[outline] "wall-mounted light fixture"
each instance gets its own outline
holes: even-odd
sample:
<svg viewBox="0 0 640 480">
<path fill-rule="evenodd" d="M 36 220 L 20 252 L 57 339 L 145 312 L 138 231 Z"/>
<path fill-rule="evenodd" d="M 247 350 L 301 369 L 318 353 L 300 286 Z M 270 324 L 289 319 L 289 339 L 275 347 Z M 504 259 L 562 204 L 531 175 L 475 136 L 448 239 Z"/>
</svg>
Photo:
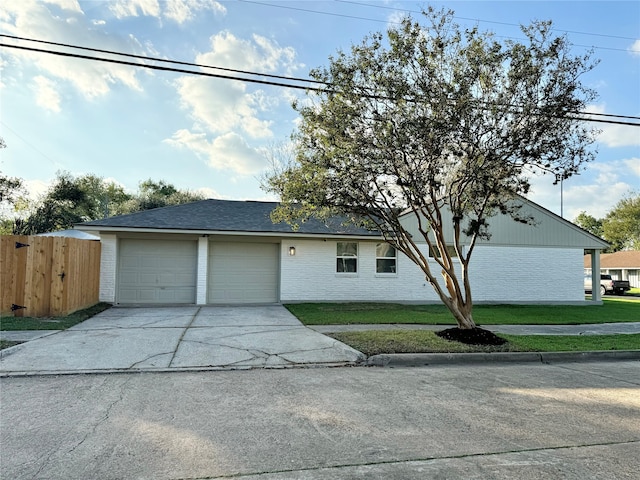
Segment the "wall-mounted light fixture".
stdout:
<svg viewBox="0 0 640 480">
<path fill-rule="evenodd" d="M 295 256 L 296 250 L 297 249 L 293 246 L 290 246 L 289 249 L 289 255 L 291 256 Z"/>
</svg>

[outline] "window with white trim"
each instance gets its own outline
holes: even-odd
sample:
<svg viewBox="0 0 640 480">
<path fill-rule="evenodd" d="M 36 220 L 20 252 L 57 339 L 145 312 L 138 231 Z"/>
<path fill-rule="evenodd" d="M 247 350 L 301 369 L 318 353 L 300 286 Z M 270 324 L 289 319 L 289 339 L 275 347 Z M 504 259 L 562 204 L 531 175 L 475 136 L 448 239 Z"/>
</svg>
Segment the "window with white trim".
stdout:
<svg viewBox="0 0 640 480">
<path fill-rule="evenodd" d="M 337 256 L 336 273 L 357 273 L 358 255 L 358 242 L 337 242 Z"/>
<path fill-rule="evenodd" d="M 432 258 L 440 258 L 441 256 L 439 251 L 437 247 L 434 245 L 433 247 L 429 247 L 429 257 Z M 454 245 L 447 245 L 446 247 L 449 254 L 451 258 L 455 258 L 458 256 L 456 251 Z"/>
<path fill-rule="evenodd" d="M 378 243 L 376 246 L 376 274 L 396 274 L 397 270 L 397 250 L 391 245 L 387 243 Z"/>
</svg>

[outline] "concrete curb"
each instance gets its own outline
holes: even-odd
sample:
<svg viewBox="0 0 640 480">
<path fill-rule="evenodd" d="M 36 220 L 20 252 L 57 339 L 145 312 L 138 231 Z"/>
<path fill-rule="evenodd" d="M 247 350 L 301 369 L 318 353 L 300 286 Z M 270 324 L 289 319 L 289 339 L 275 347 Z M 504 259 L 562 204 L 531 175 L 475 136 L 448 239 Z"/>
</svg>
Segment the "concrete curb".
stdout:
<svg viewBox="0 0 640 480">
<path fill-rule="evenodd" d="M 429 365 L 446 365 L 484 363 L 518 363 L 535 362 L 540 363 L 563 362 L 581 362 L 615 360 L 640 360 L 640 350 L 621 350 L 617 351 L 560 352 L 508 352 L 486 353 L 433 353 L 411 354 L 383 354 L 370 356 L 365 363 L 369 366 L 388 367 L 417 367 Z"/>
</svg>

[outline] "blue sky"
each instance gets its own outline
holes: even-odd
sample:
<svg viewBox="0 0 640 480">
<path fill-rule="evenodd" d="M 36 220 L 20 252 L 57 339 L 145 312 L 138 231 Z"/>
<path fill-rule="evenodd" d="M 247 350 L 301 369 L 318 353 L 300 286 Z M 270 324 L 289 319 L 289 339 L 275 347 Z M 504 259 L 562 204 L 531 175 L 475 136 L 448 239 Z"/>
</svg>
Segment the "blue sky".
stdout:
<svg viewBox="0 0 640 480">
<path fill-rule="evenodd" d="M 303 91 L 80 60 L 2 48 L 0 64 L 0 134 L 9 146 L 0 152 L 0 172 L 25 179 L 33 195 L 44 191 L 59 169 L 78 174 L 92 173 L 116 181 L 132 192 L 144 179 L 165 180 L 183 189 L 198 190 L 215 199 L 270 199 L 259 187 L 258 179 L 267 166 L 265 150 L 288 139 L 297 122 L 290 101 L 303 96 Z M 3 34 L 278 75 L 307 77 L 310 69 L 327 63 L 327 57 L 360 41 L 367 33 L 383 30 L 407 11 L 417 12 L 426 2 L 388 1 L 319 1 L 109 0 L 24 0 L 3 2 L 0 8 L 0 30 Z M 522 38 L 517 24 L 551 18 L 559 34 L 566 32 L 578 54 L 592 46 L 601 63 L 582 80 L 598 91 L 600 99 L 588 108 L 595 112 L 640 116 L 640 2 L 591 1 L 485 2 L 431 2 L 454 10 L 459 24 L 491 30 L 501 37 Z M 597 160 L 563 184 L 564 216 L 572 220 L 581 210 L 600 218 L 631 190 L 640 191 L 640 128 L 602 125 Z M 531 199 L 554 212 L 560 214 L 560 189 L 549 176 L 534 179 Z"/>
</svg>

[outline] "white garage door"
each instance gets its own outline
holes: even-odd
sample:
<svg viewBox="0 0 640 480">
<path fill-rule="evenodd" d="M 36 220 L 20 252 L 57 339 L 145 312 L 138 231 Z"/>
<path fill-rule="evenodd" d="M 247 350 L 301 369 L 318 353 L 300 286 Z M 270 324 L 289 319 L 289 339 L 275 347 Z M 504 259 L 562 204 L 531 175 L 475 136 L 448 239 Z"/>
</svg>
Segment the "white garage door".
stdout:
<svg viewBox="0 0 640 480">
<path fill-rule="evenodd" d="M 267 243 L 218 243 L 214 242 L 209 245 L 208 303 L 273 303 L 278 301 L 278 245 Z"/>
<path fill-rule="evenodd" d="M 142 303 L 165 304 L 169 303 L 190 304 L 195 303 L 196 291 L 197 243 L 192 241 L 122 239 L 119 248 L 117 303 Z"/>
</svg>

